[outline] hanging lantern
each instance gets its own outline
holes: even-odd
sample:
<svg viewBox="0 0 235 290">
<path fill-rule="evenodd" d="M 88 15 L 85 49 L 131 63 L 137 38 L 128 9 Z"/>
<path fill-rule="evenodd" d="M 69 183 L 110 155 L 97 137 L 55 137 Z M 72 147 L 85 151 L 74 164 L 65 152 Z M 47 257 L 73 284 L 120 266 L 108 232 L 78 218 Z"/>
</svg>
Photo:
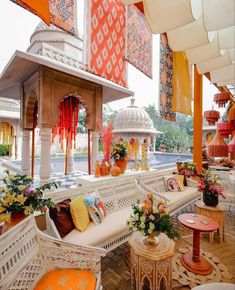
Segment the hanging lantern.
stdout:
<svg viewBox="0 0 235 290">
<path fill-rule="evenodd" d="M 217 131 L 213 139 L 212 140 L 208 145 L 207 149 L 207 153 L 209 157 L 227 157 L 228 155 L 228 146 L 221 136 L 219 132 Z"/>
<path fill-rule="evenodd" d="M 235 134 L 232 139 L 228 144 L 228 151 L 232 153 L 235 153 Z"/>
<path fill-rule="evenodd" d="M 230 100 L 230 93 L 228 92 L 220 92 L 222 93 L 218 93 L 214 95 L 214 102 L 220 107 L 218 108 L 222 107 L 225 107 L 226 103 Z"/>
<path fill-rule="evenodd" d="M 231 160 L 235 160 L 235 133 L 232 139 L 228 144 L 228 151 L 230 152 L 230 156 Z"/>
<path fill-rule="evenodd" d="M 234 124 L 231 122 L 221 122 L 223 123 L 218 123 L 217 125 L 217 129 L 222 137 L 224 138 L 228 138 L 229 136 L 235 128 Z"/>
<path fill-rule="evenodd" d="M 219 120 L 220 116 L 220 115 L 219 111 L 213 110 L 208 110 L 210 111 L 205 111 L 204 114 L 204 116 L 208 123 L 208 125 L 215 125 L 215 123 Z"/>
<path fill-rule="evenodd" d="M 228 120 L 234 124 L 235 126 L 235 104 L 233 104 L 231 108 L 229 110 L 228 116 Z"/>
</svg>

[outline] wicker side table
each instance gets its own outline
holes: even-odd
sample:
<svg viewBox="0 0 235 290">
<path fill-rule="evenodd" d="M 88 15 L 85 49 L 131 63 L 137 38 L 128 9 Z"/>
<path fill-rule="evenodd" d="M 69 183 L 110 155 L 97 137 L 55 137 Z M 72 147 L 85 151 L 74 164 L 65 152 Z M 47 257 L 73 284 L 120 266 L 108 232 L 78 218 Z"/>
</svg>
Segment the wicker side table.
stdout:
<svg viewBox="0 0 235 290">
<path fill-rule="evenodd" d="M 196 213 L 201 215 L 206 216 L 212 219 L 217 222 L 219 226 L 218 231 L 219 229 L 220 244 L 224 239 L 224 220 L 225 212 L 226 210 L 224 206 L 218 205 L 215 207 L 208 206 L 206 205 L 201 201 L 197 201 L 195 204 L 195 207 Z M 212 233 L 209 233 L 210 241 L 211 242 L 213 242 L 214 234 L 214 232 L 210 232 Z"/>
<path fill-rule="evenodd" d="M 143 237 L 137 232 L 131 236 L 129 241 L 131 261 L 131 284 L 133 290 L 140 290 L 147 289 L 145 290 L 158 289 L 165 289 L 169 290 L 172 289 L 172 270 L 171 259 L 174 253 L 175 243 L 174 241 L 169 239 L 165 234 L 160 234 L 158 238 L 159 238 L 159 244 L 155 246 L 146 245 L 143 241 Z"/>
</svg>

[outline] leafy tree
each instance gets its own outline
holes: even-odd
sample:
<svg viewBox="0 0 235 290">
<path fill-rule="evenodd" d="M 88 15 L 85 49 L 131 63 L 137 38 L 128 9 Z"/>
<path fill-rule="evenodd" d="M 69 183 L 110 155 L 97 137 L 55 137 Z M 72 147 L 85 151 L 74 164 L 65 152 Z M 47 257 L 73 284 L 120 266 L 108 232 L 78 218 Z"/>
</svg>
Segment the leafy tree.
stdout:
<svg viewBox="0 0 235 290">
<path fill-rule="evenodd" d="M 150 105 L 144 108 L 148 113 L 153 122 L 155 128 L 160 131 L 164 133 L 163 135 L 157 135 L 156 142 L 156 149 L 162 148 L 169 152 L 175 151 L 175 150 L 179 151 L 184 150 L 184 151 L 192 148 L 192 137 L 193 133 L 192 128 L 192 118 L 193 117 L 177 113 L 177 121 L 173 122 L 161 119 L 157 110 L 154 105 Z"/>
</svg>

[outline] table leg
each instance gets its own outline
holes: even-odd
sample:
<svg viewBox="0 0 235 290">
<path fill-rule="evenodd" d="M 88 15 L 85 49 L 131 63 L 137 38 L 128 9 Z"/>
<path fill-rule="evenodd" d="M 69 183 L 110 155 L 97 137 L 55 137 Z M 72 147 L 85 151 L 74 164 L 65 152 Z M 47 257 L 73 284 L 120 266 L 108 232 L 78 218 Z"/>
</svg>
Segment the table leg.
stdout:
<svg viewBox="0 0 235 290">
<path fill-rule="evenodd" d="M 213 272 L 212 271 L 212 267 L 210 263 L 204 257 L 200 256 L 200 232 L 194 229 L 193 234 L 193 251 L 182 255 L 181 260 L 182 265 L 188 270 L 196 274 L 203 275 L 208 275 Z"/>
<path fill-rule="evenodd" d="M 199 262 L 200 260 L 200 232 L 195 230 L 193 233 L 193 256 L 192 258 L 194 262 Z"/>
</svg>

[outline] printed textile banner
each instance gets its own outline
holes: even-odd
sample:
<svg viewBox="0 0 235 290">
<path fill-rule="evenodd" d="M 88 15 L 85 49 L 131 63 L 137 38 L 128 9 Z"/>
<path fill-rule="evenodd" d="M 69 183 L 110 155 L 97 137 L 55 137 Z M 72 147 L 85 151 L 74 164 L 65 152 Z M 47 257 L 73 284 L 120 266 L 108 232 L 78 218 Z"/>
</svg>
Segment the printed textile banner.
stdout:
<svg viewBox="0 0 235 290">
<path fill-rule="evenodd" d="M 134 5 L 128 5 L 127 20 L 127 27 L 126 42 L 127 40 L 126 49 L 126 60 L 134 66 L 139 70 L 152 79 L 152 34 L 149 29 L 143 13 Z"/>
<path fill-rule="evenodd" d="M 163 119 L 171 121 L 176 121 L 176 114 L 173 109 L 173 87 L 174 83 L 173 74 L 173 53 L 168 44 L 167 35 L 164 33 L 160 35 L 160 117 Z"/>
<path fill-rule="evenodd" d="M 49 0 L 50 20 L 51 24 L 52 24 L 60 28 L 65 31 L 69 32 L 71 34 L 77 34 L 77 25 L 76 18 L 77 20 L 76 12 L 77 14 L 76 5 L 76 0 Z"/>
<path fill-rule="evenodd" d="M 125 7 L 120 0 L 86 0 L 87 20 L 86 34 L 87 36 L 86 46 L 87 58 L 87 70 L 97 75 L 105 78 L 125 87 L 127 86 L 126 77 L 125 45 Z"/>
</svg>

